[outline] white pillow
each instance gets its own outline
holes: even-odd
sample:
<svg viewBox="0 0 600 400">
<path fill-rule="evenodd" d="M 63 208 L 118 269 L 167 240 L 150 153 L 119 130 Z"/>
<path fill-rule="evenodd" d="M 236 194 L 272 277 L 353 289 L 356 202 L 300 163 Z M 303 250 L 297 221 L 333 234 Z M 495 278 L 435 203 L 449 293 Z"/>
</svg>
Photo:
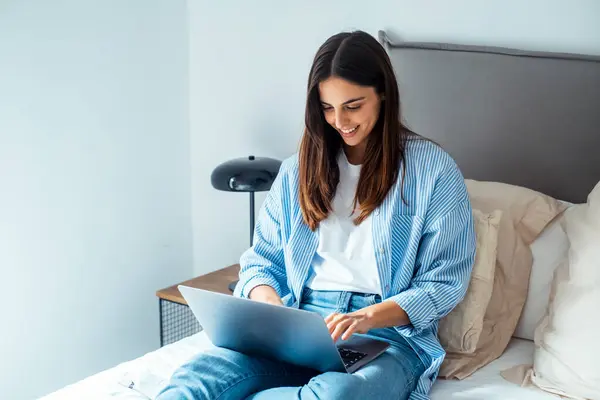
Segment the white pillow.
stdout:
<svg viewBox="0 0 600 400">
<path fill-rule="evenodd" d="M 534 333 L 537 326 L 546 313 L 549 299 L 551 285 L 556 268 L 567 258 L 568 245 L 568 239 L 558 219 L 548 226 L 532 244 L 530 247 L 533 255 L 533 263 L 530 278 L 527 297 L 520 319 L 513 335 L 515 337 L 534 341 Z"/>
<path fill-rule="evenodd" d="M 600 341 L 597 337 L 600 331 L 600 319 L 597 314 L 600 303 L 600 182 L 588 197 L 588 203 L 572 207 L 565 212 L 563 223 L 570 245 L 567 262 L 557 268 L 553 282 L 547 314 L 537 328 L 535 334 L 536 349 L 534 355 L 534 365 L 531 379 L 534 384 L 547 391 L 571 398 L 582 399 L 600 399 Z"/>
</svg>

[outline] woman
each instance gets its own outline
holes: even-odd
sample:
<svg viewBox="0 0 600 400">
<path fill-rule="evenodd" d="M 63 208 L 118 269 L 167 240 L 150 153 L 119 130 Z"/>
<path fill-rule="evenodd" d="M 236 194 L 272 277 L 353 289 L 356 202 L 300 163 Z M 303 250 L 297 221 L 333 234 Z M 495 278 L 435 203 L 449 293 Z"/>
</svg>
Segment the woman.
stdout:
<svg viewBox="0 0 600 400">
<path fill-rule="evenodd" d="M 252 357 L 226 349 L 214 349 L 198 356 L 177 371 L 158 399 L 427 399 L 445 354 L 437 339 L 437 321 L 450 312 L 463 297 L 467 288 L 475 253 L 475 237 L 471 206 L 462 175 L 453 160 L 437 145 L 410 132 L 400 121 L 398 87 L 390 61 L 385 51 L 374 38 L 363 32 L 340 33 L 328 39 L 318 50 L 309 76 L 305 120 L 305 130 L 298 155 L 285 160 L 261 210 L 256 226 L 254 246 L 242 255 L 240 278 L 234 295 L 268 303 L 299 308 L 319 313 L 324 317 L 334 341 L 361 334 L 387 341 L 391 345 L 385 353 L 352 374 L 332 372 L 319 374 L 313 370 L 284 363 Z"/>
</svg>

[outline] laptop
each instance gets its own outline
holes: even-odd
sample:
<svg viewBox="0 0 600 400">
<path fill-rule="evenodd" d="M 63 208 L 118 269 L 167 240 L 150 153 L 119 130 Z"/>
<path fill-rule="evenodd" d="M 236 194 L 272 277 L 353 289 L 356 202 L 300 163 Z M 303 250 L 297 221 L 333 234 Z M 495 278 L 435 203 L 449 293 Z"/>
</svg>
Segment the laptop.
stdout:
<svg viewBox="0 0 600 400">
<path fill-rule="evenodd" d="M 388 342 L 355 335 L 346 340 L 333 341 L 323 317 L 317 313 L 299 309 L 262 303 L 257 301 L 185 286 L 179 284 L 178 289 L 211 342 L 218 347 L 226 348 L 249 355 L 268 358 L 310 368 L 322 372 L 334 371 L 352 373 L 382 354 L 389 346 Z"/>
</svg>

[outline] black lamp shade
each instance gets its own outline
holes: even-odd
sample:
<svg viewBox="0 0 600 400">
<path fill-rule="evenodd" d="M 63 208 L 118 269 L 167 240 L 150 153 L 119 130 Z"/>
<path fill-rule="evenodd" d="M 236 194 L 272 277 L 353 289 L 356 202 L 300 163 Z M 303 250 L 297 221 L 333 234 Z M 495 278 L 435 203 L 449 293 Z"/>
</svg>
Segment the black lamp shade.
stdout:
<svg viewBox="0 0 600 400">
<path fill-rule="evenodd" d="M 224 191 L 245 192 L 256 192 L 269 190 L 279 171 L 281 161 L 269 158 L 250 156 L 246 158 L 239 158 L 230 160 L 221 164 L 214 169 L 211 175 L 211 184 L 215 189 Z"/>
</svg>

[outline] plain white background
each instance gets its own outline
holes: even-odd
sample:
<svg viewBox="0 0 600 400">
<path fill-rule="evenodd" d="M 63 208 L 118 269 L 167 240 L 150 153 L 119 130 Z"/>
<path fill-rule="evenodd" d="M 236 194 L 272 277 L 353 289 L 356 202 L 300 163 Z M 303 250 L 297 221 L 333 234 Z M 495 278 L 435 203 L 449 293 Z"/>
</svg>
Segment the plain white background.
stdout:
<svg viewBox="0 0 600 400">
<path fill-rule="evenodd" d="M 600 3 L 594 0 L 562 1 L 387 1 L 275 1 L 137 0 L 123 1 L 59 0 L 53 2 L 5 0 L 0 3 L 0 272 L 3 304 L 0 322 L 0 394 L 11 400 L 35 398 L 88 375 L 158 348 L 158 311 L 155 290 L 236 262 L 248 243 L 248 195 L 215 191 L 210 184 L 210 172 L 222 161 L 251 154 L 282 159 L 295 152 L 302 132 L 305 87 L 311 60 L 320 43 L 339 30 L 362 29 L 375 35 L 379 29 L 389 29 L 404 40 L 490 45 L 539 50 L 600 54 Z M 257 208 L 265 195 L 257 195 Z"/>
<path fill-rule="evenodd" d="M 158 289 L 190 277 L 192 271 L 190 169 L 188 115 L 188 67 L 186 2 L 182 1 L 138 0 L 107 0 L 1 1 L 0 6 L 0 315 L 0 398 L 8 400 L 32 399 L 98 371 L 159 347 L 158 304 L 154 293 Z"/>
</svg>

